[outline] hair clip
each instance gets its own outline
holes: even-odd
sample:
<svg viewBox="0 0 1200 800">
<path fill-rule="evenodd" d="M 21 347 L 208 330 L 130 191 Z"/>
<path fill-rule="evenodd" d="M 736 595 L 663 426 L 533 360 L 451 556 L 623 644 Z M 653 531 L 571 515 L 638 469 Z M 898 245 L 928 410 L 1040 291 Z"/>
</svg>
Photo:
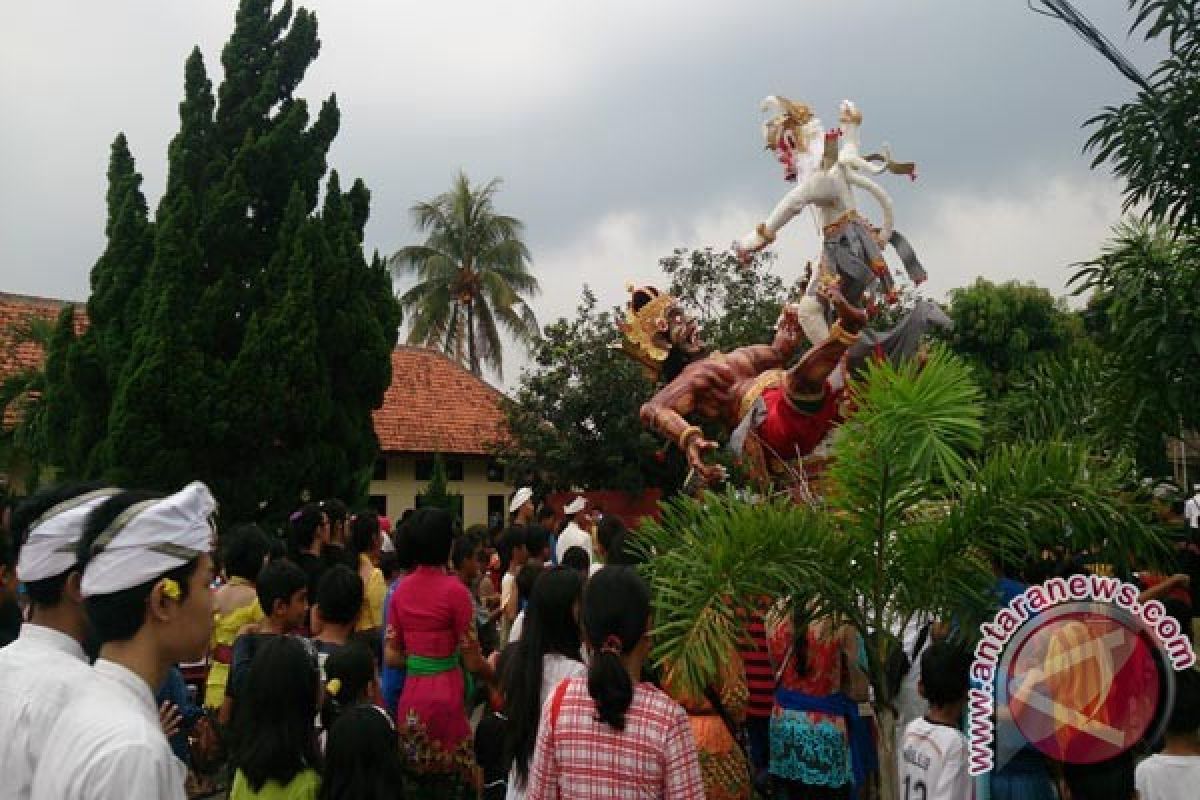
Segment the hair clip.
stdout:
<svg viewBox="0 0 1200 800">
<path fill-rule="evenodd" d="M 182 594 L 180 585 L 174 580 L 169 578 L 165 578 L 160 581 L 161 590 L 163 595 L 173 600 L 179 600 Z"/>
<path fill-rule="evenodd" d="M 600 651 L 603 653 L 611 653 L 618 656 L 622 653 L 623 647 L 621 639 L 616 634 L 611 634 L 606 637 Z"/>
<path fill-rule="evenodd" d="M 335 677 L 329 680 L 326 684 L 326 691 L 330 694 L 336 697 L 339 693 L 342 687 L 342 683 L 340 679 Z"/>
</svg>

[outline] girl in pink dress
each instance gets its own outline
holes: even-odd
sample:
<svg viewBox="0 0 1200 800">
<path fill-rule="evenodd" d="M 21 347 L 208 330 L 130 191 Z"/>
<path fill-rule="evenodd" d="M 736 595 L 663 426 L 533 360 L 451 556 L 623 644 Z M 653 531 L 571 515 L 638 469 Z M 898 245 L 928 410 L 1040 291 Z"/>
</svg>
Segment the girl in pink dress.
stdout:
<svg viewBox="0 0 1200 800">
<path fill-rule="evenodd" d="M 448 513 L 439 509 L 419 509 L 410 520 L 409 539 L 417 566 L 394 591 L 388 615 L 389 625 L 386 632 L 386 655 L 389 665 L 406 667 L 406 680 L 396 708 L 401 755 L 409 772 L 415 776 L 419 789 L 430 791 L 430 796 L 449 797 L 463 786 L 476 785 L 476 769 L 465 699 L 470 684 L 469 671 L 482 669 L 482 659 L 472 624 L 473 608 L 469 592 L 458 578 L 445 572 L 453 536 L 453 520 Z"/>
</svg>

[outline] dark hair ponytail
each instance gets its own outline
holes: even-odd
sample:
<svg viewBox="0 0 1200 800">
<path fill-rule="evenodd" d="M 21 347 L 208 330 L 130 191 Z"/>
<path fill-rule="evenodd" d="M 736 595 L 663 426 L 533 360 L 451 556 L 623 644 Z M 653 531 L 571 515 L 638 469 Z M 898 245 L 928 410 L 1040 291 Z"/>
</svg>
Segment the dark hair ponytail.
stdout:
<svg viewBox="0 0 1200 800">
<path fill-rule="evenodd" d="M 809 597 L 797 596 L 792 599 L 792 668 L 797 678 L 803 678 L 807 672 L 808 642 L 809 627 L 812 621 L 812 614 Z"/>
<path fill-rule="evenodd" d="M 342 712 L 367 700 L 366 693 L 368 686 L 375 677 L 374 659 L 367 645 L 356 641 L 351 641 L 329 656 L 325 662 L 324 669 L 326 681 L 323 702 L 320 710 L 321 728 L 330 731 Z"/>
<path fill-rule="evenodd" d="M 598 718 L 618 731 L 624 730 L 626 714 L 633 700 L 634 685 L 621 657 L 633 650 L 645 634 L 650 607 L 649 589 L 644 581 L 632 568 L 611 566 L 602 569 L 587 582 L 584 599 L 584 628 L 593 653 L 588 674 L 588 691 L 595 703 Z"/>
</svg>

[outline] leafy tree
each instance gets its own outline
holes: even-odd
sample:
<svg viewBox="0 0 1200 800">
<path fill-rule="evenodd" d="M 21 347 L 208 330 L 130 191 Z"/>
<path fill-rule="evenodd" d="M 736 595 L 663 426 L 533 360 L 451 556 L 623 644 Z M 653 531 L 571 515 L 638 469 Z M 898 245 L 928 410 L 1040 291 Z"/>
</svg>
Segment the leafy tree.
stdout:
<svg viewBox="0 0 1200 800">
<path fill-rule="evenodd" d="M 410 320 L 408 343 L 438 347 L 480 376 L 484 363 L 502 377 L 503 358 L 500 327 L 522 344 L 529 344 L 537 337 L 538 325 L 527 299 L 540 291 L 536 278 L 528 272 L 529 252 L 521 237 L 524 225 L 516 218 L 495 212 L 493 202 L 501 181 L 496 179 L 481 187 L 472 187 L 465 173 L 459 173 L 451 190 L 411 208 L 417 227 L 428 234 L 424 244 L 403 247 L 389 259 L 399 274 L 416 276 L 417 283 L 400 297 L 400 304 Z"/>
<path fill-rule="evenodd" d="M 1200 227 L 1200 196 L 1195 189 L 1200 183 L 1200 139 L 1195 135 L 1200 118 L 1200 4 L 1196 0 L 1128 0 L 1128 7 L 1136 13 L 1130 32 L 1142 29 L 1146 40 L 1164 39 L 1170 50 L 1133 101 L 1108 107 L 1085 123 L 1094 129 L 1085 147 L 1094 154 L 1093 167 L 1108 163 L 1125 181 L 1125 205 L 1127 210 L 1144 208 L 1150 217 L 1188 228 Z"/>
<path fill-rule="evenodd" d="M 951 349 L 966 360 L 976 371 L 976 378 L 990 400 L 1005 393 L 1016 379 L 1026 374 L 1041 362 L 1064 353 L 1083 338 L 1082 322 L 1044 288 L 1012 281 L 998 285 L 979 277 L 971 286 L 951 290 L 948 313 L 954 323 L 953 330 L 944 335 Z"/>
<path fill-rule="evenodd" d="M 1163 541 L 1146 523 L 1141 509 L 1124 496 L 1124 465 L 1096 466 L 1085 448 L 1062 442 L 1024 443 L 971 456 L 982 440 L 982 397 L 967 365 L 938 348 L 924 367 L 873 364 L 856 388 L 856 412 L 836 433 L 835 459 L 823 481 L 824 505 L 809 507 L 780 499 L 753 505 L 732 492 L 692 498 L 680 496 L 665 506 L 661 521 L 647 522 L 633 538 L 645 558 L 655 601 L 655 657 L 670 664 L 683 691 L 698 696 L 715 677 L 724 654 L 737 647 L 740 615 L 754 610 L 763 596 L 813 601 L 818 614 L 831 614 L 853 626 L 867 643 L 868 672 L 882 735 L 879 739 L 884 798 L 896 798 L 894 739 L 895 711 L 885 668 L 893 639 L 872 634 L 903 629 L 916 617 L 955 619 L 967 633 L 991 605 L 992 563 L 1022 560 L 1046 547 L 1086 548 L 1123 570 L 1132 558 L 1161 554 Z"/>
<path fill-rule="evenodd" d="M 1200 386 L 1200 236 L 1176 232 L 1164 224 L 1130 221 L 1119 224 L 1101 256 L 1083 265 L 1071 280 L 1077 294 L 1091 292 L 1088 321 L 1104 354 L 1107 391 L 1112 398 L 1111 412 L 1129 428 L 1136 440 L 1139 462 L 1148 469 L 1165 470 L 1165 436 L 1200 427 L 1200 411 L 1195 402 Z"/>
<path fill-rule="evenodd" d="M 511 439 L 500 447 L 497 454 L 515 474 L 536 475 L 551 488 L 615 489 L 632 491 L 669 482 L 670 471 L 679 467 L 659 451 L 660 442 L 640 427 L 638 408 L 651 395 L 652 387 L 637 365 L 620 351 L 619 310 L 597 311 L 595 295 L 586 285 L 574 319 L 562 318 L 547 326 L 535 352 L 535 368 L 524 372 L 512 400 L 503 404 Z"/>
<path fill-rule="evenodd" d="M 336 99 L 327 98 L 314 119 L 296 89 L 319 50 L 316 16 L 285 1 L 276 11 L 271 0 L 240 0 L 233 32 L 222 53 L 223 80 L 215 95 L 198 48 L 187 58 L 179 130 L 169 145 L 166 189 L 151 221 L 132 156 L 123 135 L 114 141 L 109 168 L 107 247 L 93 269 L 88 331 L 76 340 L 66 336 L 47 355 L 47 415 L 51 422 L 50 455 L 72 475 L 100 476 L 127 485 L 171 489 L 194 477 L 210 481 L 230 518 L 284 512 L 303 495 L 361 497 L 378 449 L 370 416 L 390 381 L 390 356 L 400 319 L 386 267 L 378 255 L 368 263 L 361 248 L 370 195 L 360 180 L 344 192 L 335 171 L 326 179 L 326 155 L 340 124 Z"/>
<path fill-rule="evenodd" d="M 804 286 L 787 288 L 780 277 L 771 271 L 776 256 L 772 253 L 757 254 L 749 265 L 742 266 L 731 252 L 705 248 L 696 250 L 677 249 L 669 256 L 659 260 L 659 265 L 670 281 L 667 289 L 700 323 L 705 342 L 717 351 L 726 351 L 749 344 L 771 342 L 777 321 L 784 302 L 798 298 Z"/>
<path fill-rule="evenodd" d="M 418 508 L 435 508 L 445 510 L 456 516 L 460 523 L 463 517 L 463 498 L 461 494 L 451 493 L 448 489 L 448 478 L 444 460 L 440 454 L 436 454 L 433 461 L 433 466 L 429 482 L 426 487 L 419 495 Z"/>
</svg>

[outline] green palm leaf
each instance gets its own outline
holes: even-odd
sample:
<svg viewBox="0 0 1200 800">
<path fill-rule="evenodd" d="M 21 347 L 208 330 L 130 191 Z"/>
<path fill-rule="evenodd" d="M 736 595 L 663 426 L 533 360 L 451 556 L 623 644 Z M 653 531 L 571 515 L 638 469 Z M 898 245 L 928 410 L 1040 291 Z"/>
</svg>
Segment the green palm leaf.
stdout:
<svg viewBox="0 0 1200 800">
<path fill-rule="evenodd" d="M 397 276 L 414 276 L 419 282 L 399 297 L 409 329 L 408 342 L 437 346 L 479 375 L 484 364 L 503 377 L 503 348 L 497 322 L 522 345 L 528 346 L 538 337 L 537 321 L 528 305 L 528 298 L 538 293 L 539 283 L 529 271 L 530 253 L 521 239 L 523 225 L 517 218 L 497 213 L 492 205 L 501 183 L 497 178 L 480 187 L 473 187 L 464 173 L 458 173 L 450 191 L 415 206 L 411 210 L 414 224 L 427 235 L 424 243 L 400 248 L 388 259 Z"/>
</svg>

